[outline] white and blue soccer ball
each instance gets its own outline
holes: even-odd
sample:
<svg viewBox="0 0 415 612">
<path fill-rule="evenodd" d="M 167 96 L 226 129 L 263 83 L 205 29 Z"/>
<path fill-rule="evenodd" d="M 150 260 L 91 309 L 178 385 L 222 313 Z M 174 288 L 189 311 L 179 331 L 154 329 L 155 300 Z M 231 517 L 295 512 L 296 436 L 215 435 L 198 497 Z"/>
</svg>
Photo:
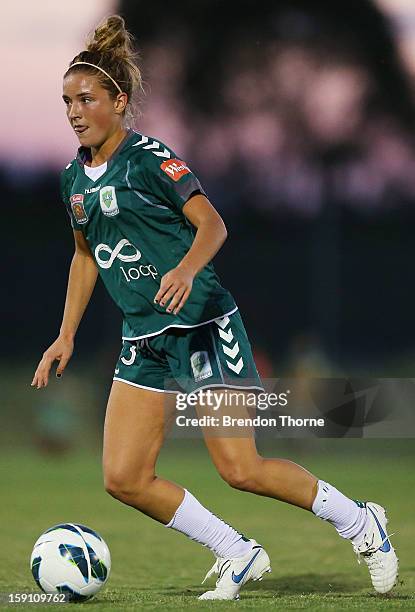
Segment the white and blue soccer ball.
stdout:
<svg viewBox="0 0 415 612">
<path fill-rule="evenodd" d="M 33 576 L 39 587 L 46 593 L 65 593 L 69 601 L 84 601 L 90 599 L 101 589 L 108 579 L 111 567 L 111 560 L 109 548 L 101 536 L 95 531 L 83 525 L 74 523 L 63 523 L 54 526 L 44 532 L 35 543 L 31 556 L 30 565 Z"/>
</svg>

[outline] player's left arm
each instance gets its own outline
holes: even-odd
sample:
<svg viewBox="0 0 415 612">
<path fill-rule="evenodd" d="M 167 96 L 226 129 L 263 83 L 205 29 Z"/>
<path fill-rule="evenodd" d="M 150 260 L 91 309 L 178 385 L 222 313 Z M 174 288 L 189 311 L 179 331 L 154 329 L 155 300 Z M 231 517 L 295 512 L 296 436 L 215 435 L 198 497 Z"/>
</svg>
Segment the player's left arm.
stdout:
<svg viewBox="0 0 415 612">
<path fill-rule="evenodd" d="M 220 215 L 205 196 L 201 194 L 196 194 L 189 198 L 183 207 L 183 213 L 197 230 L 192 246 L 176 268 L 172 269 L 162 277 L 160 287 L 154 300 L 162 306 L 166 306 L 167 312 L 178 313 L 184 305 L 190 294 L 194 278 L 201 269 L 212 260 L 223 244 L 227 236 L 227 231 L 224 223 Z"/>
</svg>

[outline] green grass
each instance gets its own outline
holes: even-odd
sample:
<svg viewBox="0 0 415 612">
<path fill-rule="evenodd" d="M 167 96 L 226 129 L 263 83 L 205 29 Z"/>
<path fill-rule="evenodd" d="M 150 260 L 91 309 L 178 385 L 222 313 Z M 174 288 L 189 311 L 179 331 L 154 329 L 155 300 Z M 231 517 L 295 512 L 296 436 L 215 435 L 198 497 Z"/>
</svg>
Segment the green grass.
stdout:
<svg viewBox="0 0 415 612">
<path fill-rule="evenodd" d="M 158 470 L 160 474 L 184 485 L 214 512 L 265 546 L 271 558 L 273 571 L 260 583 L 251 583 L 243 590 L 240 602 L 198 602 L 196 598 L 204 590 L 200 583 L 213 561 L 212 553 L 177 533 L 164 528 L 136 511 L 112 499 L 103 489 L 99 454 L 76 454 L 50 459 L 28 451 L 10 451 L 1 455 L 0 474 L 4 496 L 0 509 L 2 556 L 0 571 L 0 592 L 36 592 L 37 588 L 29 569 L 29 558 L 34 541 L 48 527 L 64 521 L 84 523 L 101 533 L 109 545 L 112 556 L 112 570 L 108 585 L 92 600 L 76 607 L 102 611 L 139 609 L 168 610 L 238 610 L 242 609 L 261 610 L 368 610 L 415 609 L 414 587 L 415 583 L 413 470 L 415 451 L 411 450 L 412 441 L 397 441 L 386 444 L 379 440 L 319 441 L 301 449 L 297 441 L 280 453 L 268 451 L 263 454 L 287 456 L 303 464 L 314 473 L 334 484 L 352 497 L 375 500 L 387 505 L 391 518 L 391 528 L 396 534 L 393 539 L 399 555 L 402 581 L 391 596 L 378 596 L 372 591 L 366 566 L 358 565 L 349 543 L 339 538 L 334 529 L 311 514 L 275 501 L 232 490 L 218 477 L 204 449 L 194 441 L 171 442 L 163 453 Z M 50 606 L 4 605 L 0 609 L 24 609 L 51 610 Z"/>
</svg>

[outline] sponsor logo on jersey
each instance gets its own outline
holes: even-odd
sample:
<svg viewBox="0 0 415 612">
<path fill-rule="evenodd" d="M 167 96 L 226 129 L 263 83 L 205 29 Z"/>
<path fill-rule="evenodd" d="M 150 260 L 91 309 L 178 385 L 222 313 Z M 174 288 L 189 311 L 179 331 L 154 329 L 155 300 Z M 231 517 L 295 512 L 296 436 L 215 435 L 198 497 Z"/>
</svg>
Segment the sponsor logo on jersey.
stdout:
<svg viewBox="0 0 415 612">
<path fill-rule="evenodd" d="M 114 186 L 107 186 L 102 188 L 101 188 L 99 193 L 100 199 L 100 204 L 102 212 L 107 216 L 114 216 L 118 214 L 119 210 Z"/>
<path fill-rule="evenodd" d="M 160 167 L 169 177 L 175 181 L 179 180 L 185 175 L 191 172 L 187 165 L 184 161 L 177 159 L 170 159 L 172 160 L 167 160 L 162 163 Z"/>
<path fill-rule="evenodd" d="M 190 361 L 195 382 L 197 382 L 212 376 L 212 370 L 211 365 L 207 351 L 198 351 L 191 355 Z"/>
<path fill-rule="evenodd" d="M 110 269 L 116 260 L 125 264 L 137 262 L 141 259 L 142 254 L 135 246 L 126 239 L 121 239 L 113 249 L 105 243 L 101 243 L 96 246 L 94 253 L 97 264 L 104 269 Z M 141 278 L 151 276 L 154 280 L 158 275 L 157 268 L 151 264 L 140 264 L 135 267 L 125 266 L 118 266 L 124 278 L 127 282 L 135 281 Z"/>
<path fill-rule="evenodd" d="M 116 258 L 123 262 L 137 262 L 141 257 L 141 252 L 132 244 L 126 239 L 122 239 L 117 244 L 114 249 L 103 243 L 97 245 L 95 249 L 95 257 L 98 264 L 101 268 L 107 269 L 111 267 Z M 110 258 L 102 258 L 100 254 L 106 252 Z"/>
<path fill-rule="evenodd" d="M 75 194 L 70 197 L 70 201 L 72 212 L 74 216 L 75 220 L 79 224 L 85 224 L 88 220 L 88 216 L 85 210 L 83 202 L 84 198 L 84 194 Z"/>
<path fill-rule="evenodd" d="M 89 194 L 94 193 L 100 190 L 101 186 L 101 184 L 98 185 L 98 186 L 90 188 L 86 188 L 85 190 L 85 194 Z"/>
</svg>

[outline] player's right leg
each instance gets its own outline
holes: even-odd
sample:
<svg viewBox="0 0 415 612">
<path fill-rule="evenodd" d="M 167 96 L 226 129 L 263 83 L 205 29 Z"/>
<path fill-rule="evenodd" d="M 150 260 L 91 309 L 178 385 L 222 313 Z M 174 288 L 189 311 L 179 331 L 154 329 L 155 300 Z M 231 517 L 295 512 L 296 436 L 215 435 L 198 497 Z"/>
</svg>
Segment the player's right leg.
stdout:
<svg viewBox="0 0 415 612">
<path fill-rule="evenodd" d="M 173 483 L 158 477 L 155 472 L 156 462 L 164 440 L 165 420 L 165 401 L 164 393 L 149 390 L 114 381 L 108 403 L 104 428 L 103 461 L 104 484 L 107 491 L 115 498 L 139 510 L 166 525 L 171 519 L 184 497 L 184 489 Z"/>
<path fill-rule="evenodd" d="M 262 546 L 244 536 L 204 507 L 190 492 L 175 484 L 157 476 L 155 472 L 156 461 L 164 439 L 166 416 L 165 398 L 164 393 L 145 389 L 115 380 L 109 399 L 104 429 L 104 448 L 103 457 L 104 479 L 106 490 L 114 497 L 209 548 L 217 558 L 235 560 L 231 569 L 235 574 L 235 583 L 222 594 L 220 599 L 237 599 L 240 586 L 250 579 L 257 580 L 270 568 L 269 558 Z M 223 571 L 230 569 L 226 566 Z"/>
</svg>

